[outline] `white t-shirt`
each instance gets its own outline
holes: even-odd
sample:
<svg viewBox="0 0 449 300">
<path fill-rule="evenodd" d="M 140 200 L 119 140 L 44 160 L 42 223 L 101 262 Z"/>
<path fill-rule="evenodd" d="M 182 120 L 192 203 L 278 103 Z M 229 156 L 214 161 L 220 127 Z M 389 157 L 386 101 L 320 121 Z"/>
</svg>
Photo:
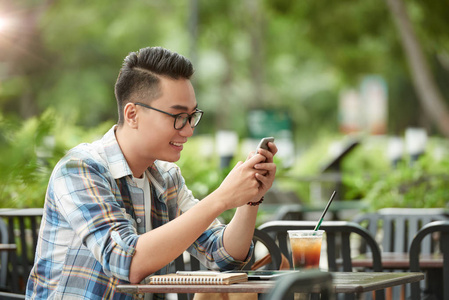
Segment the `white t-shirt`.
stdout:
<svg viewBox="0 0 449 300">
<path fill-rule="evenodd" d="M 137 178 L 133 176 L 133 181 L 136 183 L 137 187 L 141 188 L 143 190 L 144 196 L 145 222 L 146 220 L 145 228 L 146 232 L 147 232 L 152 229 L 151 216 L 151 191 L 149 181 L 147 175 L 146 177 L 146 172 L 144 172 L 142 178 Z"/>
</svg>

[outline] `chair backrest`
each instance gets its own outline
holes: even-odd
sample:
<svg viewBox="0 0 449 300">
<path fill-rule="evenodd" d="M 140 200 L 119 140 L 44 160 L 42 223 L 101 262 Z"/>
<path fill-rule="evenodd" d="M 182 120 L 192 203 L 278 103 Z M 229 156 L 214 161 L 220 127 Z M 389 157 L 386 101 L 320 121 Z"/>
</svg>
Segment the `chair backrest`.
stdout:
<svg viewBox="0 0 449 300">
<path fill-rule="evenodd" d="M 351 234 L 359 237 L 368 245 L 372 253 L 373 270 L 378 272 L 382 271 L 382 265 L 379 245 L 366 229 L 355 223 L 343 221 L 325 221 L 321 223 L 320 229 L 324 230 L 326 234 L 327 255 L 329 271 L 342 271 L 349 272 L 353 271 L 352 264 L 352 255 L 351 251 L 354 247 L 350 243 L 355 240 L 351 238 Z M 257 228 L 267 233 L 275 239 L 278 243 L 282 253 L 290 260 L 291 266 L 291 254 L 289 248 L 288 235 L 287 230 L 307 230 L 314 229 L 316 222 L 310 221 L 292 221 L 287 220 L 283 221 L 268 221 Z M 376 299 L 384 299 L 385 296 L 384 291 L 381 290 L 376 292 Z M 341 260 L 341 267 L 339 261 L 339 260 Z"/>
<path fill-rule="evenodd" d="M 431 222 L 441 220 L 449 220 L 449 218 L 444 209 L 436 208 L 384 208 L 374 213 L 370 213 L 356 217 L 353 221 L 360 224 L 369 230 L 372 235 L 376 237 L 379 232 L 382 236 L 381 249 L 385 252 L 407 252 L 409 248 L 413 238 L 420 229 L 425 225 Z M 432 249 L 429 236 L 426 238 L 422 246 L 422 253 L 431 253 Z"/>
<path fill-rule="evenodd" d="M 326 232 L 327 252 L 329 271 L 344 271 L 348 272 L 352 271 L 352 264 L 350 238 L 351 233 L 355 234 L 362 238 L 368 245 L 373 253 L 373 267 L 374 271 L 382 271 L 381 259 L 379 246 L 369 232 L 358 224 L 352 222 L 340 221 L 323 221 L 320 228 Z M 310 221 L 295 221 L 285 220 L 283 221 L 270 221 L 265 223 L 258 227 L 258 229 L 267 233 L 273 237 L 278 243 L 282 253 L 291 261 L 291 254 L 289 248 L 288 237 L 287 230 L 306 230 L 315 228 L 316 222 Z M 338 268 L 337 263 L 337 259 L 342 259 L 342 269 Z M 337 245 L 342 248 L 337 249 Z"/>
<path fill-rule="evenodd" d="M 429 237 L 429 235 L 435 232 L 440 232 L 440 236 L 439 240 L 440 246 L 440 250 L 443 255 L 443 280 L 442 280 L 444 288 L 443 295 L 443 300 L 449 300 L 449 287 L 445 286 L 449 281 L 449 221 L 436 221 L 428 224 L 421 228 L 413 239 L 410 248 L 410 269 L 412 272 L 416 272 L 420 271 L 419 256 L 421 252 L 421 249 L 424 238 Z M 420 286 L 419 282 L 411 284 L 411 300 L 421 299 L 421 295 Z"/>
<path fill-rule="evenodd" d="M 7 279 L 8 263 L 8 251 L 4 250 L 6 251 L 0 251 L 0 289 L 2 290 L 6 290 Z M 0 243 L 3 244 L 7 244 L 9 243 L 8 230 L 6 223 L 4 222 L 2 218 L 0 218 Z"/>
<path fill-rule="evenodd" d="M 271 257 L 271 263 L 264 265 L 264 268 L 272 270 L 279 270 L 282 262 L 282 258 L 281 251 L 278 246 L 272 238 L 266 233 L 260 230 L 255 229 L 253 239 L 255 250 L 257 246 L 263 245 Z M 187 267 L 189 271 L 201 270 L 201 265 L 198 259 L 191 255 L 190 256 L 190 261 L 187 265 L 184 259 L 184 255 L 180 255 L 175 261 L 175 267 L 176 271 L 185 271 Z M 257 258 L 254 253 L 249 263 L 243 268 L 249 271 Z"/>
<path fill-rule="evenodd" d="M 21 292 L 25 292 L 25 286 L 27 281 L 34 262 L 35 254 L 38 238 L 38 233 L 42 216 L 43 208 L 30 208 L 28 209 L 8 209 L 1 211 L 1 216 L 8 224 L 9 244 L 16 244 L 17 249 L 15 257 L 17 258 L 17 265 L 13 266 L 12 271 L 14 277 L 18 276 L 19 281 L 25 283 L 20 285 L 18 288 Z M 18 232 L 17 242 L 15 234 L 17 232 Z M 13 287 L 13 291 L 17 290 Z"/>
<path fill-rule="evenodd" d="M 279 270 L 282 262 L 282 257 L 280 249 L 273 239 L 265 232 L 257 229 L 255 229 L 254 232 L 253 240 L 255 252 L 258 250 L 258 246 L 263 245 L 271 257 L 271 263 L 265 265 L 264 268 L 270 270 Z M 249 270 L 255 262 L 257 258 L 255 253 L 252 257 L 249 263 L 245 265 L 244 269 Z"/>
<path fill-rule="evenodd" d="M 296 292 L 306 293 L 319 292 L 321 295 L 320 299 L 324 300 L 333 299 L 335 295 L 333 291 L 332 278 L 330 273 L 313 270 L 314 271 L 299 272 L 281 276 L 277 281 L 275 287 L 262 299 L 267 300 L 284 300 L 291 299 L 291 295 Z"/>
<path fill-rule="evenodd" d="M 271 257 L 271 263 L 264 266 L 271 270 L 279 270 L 282 260 L 281 252 L 279 248 L 273 239 L 266 233 L 260 230 L 256 229 L 254 231 L 253 241 L 255 248 L 259 245 L 263 245 L 268 251 Z M 182 254 L 177 258 L 176 258 L 174 263 L 176 271 L 185 271 L 188 267 L 188 270 L 192 271 L 201 269 L 201 265 L 198 259 L 191 255 L 187 255 L 190 259 L 188 266 L 184 259 L 184 254 Z M 249 270 L 255 261 L 255 255 L 253 255 L 250 261 L 243 269 Z M 178 300 L 190 299 L 192 295 L 186 294 L 178 294 Z"/>
</svg>

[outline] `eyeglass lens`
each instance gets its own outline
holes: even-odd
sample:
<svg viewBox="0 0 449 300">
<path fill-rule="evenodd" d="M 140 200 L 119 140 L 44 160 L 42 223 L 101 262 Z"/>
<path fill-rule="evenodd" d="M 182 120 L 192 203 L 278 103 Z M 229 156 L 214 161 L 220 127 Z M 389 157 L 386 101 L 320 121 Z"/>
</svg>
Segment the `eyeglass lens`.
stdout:
<svg viewBox="0 0 449 300">
<path fill-rule="evenodd" d="M 186 124 L 188 120 L 192 128 L 196 127 L 201 119 L 202 114 L 200 113 L 202 112 L 196 112 L 191 115 L 185 114 L 179 114 L 175 121 L 175 128 L 178 129 L 182 129 Z"/>
</svg>

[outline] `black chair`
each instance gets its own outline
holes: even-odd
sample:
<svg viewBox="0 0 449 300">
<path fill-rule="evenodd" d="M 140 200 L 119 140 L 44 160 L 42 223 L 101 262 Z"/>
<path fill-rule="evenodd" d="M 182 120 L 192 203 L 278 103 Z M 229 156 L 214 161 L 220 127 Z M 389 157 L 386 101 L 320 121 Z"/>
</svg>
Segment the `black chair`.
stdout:
<svg viewBox="0 0 449 300">
<path fill-rule="evenodd" d="M 338 271 L 353 272 L 352 261 L 352 257 L 351 250 L 355 247 L 351 247 L 351 236 L 358 237 L 368 245 L 372 254 L 373 270 L 379 272 L 383 271 L 381 260 L 380 250 L 379 246 L 367 230 L 358 224 L 352 222 L 338 221 L 323 221 L 320 228 L 326 232 L 327 258 L 329 271 Z M 297 230 L 314 229 L 316 222 L 310 221 L 268 221 L 257 228 L 267 233 L 277 241 L 282 253 L 291 260 L 291 256 L 289 248 L 288 235 L 287 230 Z M 382 289 L 376 292 L 376 299 L 380 300 L 385 299 L 385 293 Z M 345 294 L 345 299 L 354 299 L 355 295 Z"/>
<path fill-rule="evenodd" d="M 412 242 L 413 238 L 422 227 L 431 222 L 441 220 L 449 220 L 444 208 L 384 208 L 375 212 L 357 216 L 353 221 L 360 224 L 364 227 L 368 229 L 373 236 L 377 237 L 376 239 L 381 246 L 382 252 L 388 252 L 407 253 Z M 409 286 L 403 290 L 403 287 L 393 287 L 391 291 L 393 299 L 400 298 L 402 293 L 405 292 L 404 297 L 408 298 L 410 293 Z M 422 253 L 431 254 L 431 242 L 430 237 L 425 237 L 421 247 Z M 392 271 L 405 271 L 403 270 L 389 270 Z"/>
<path fill-rule="evenodd" d="M 281 252 L 279 248 L 275 242 L 267 233 L 257 229 L 255 229 L 253 239 L 254 246 L 255 252 L 257 252 L 259 246 L 265 247 L 267 251 L 271 257 L 271 263 L 263 266 L 263 269 L 270 270 L 279 270 L 282 262 L 282 256 Z M 252 256 L 250 262 L 242 269 L 246 270 L 250 270 L 253 265 L 258 258 L 256 253 Z"/>
<path fill-rule="evenodd" d="M 281 252 L 279 248 L 272 238 L 266 233 L 260 230 L 256 229 L 254 231 L 253 241 L 255 249 L 260 246 L 266 247 L 266 252 L 270 254 L 271 258 L 271 263 L 264 266 L 264 269 L 274 270 L 278 270 L 282 262 L 282 257 Z M 187 262 L 184 259 L 184 254 L 178 257 L 175 261 L 174 265 L 176 271 L 182 271 L 189 270 L 194 271 L 203 268 L 198 260 L 194 257 L 190 255 L 189 260 L 191 261 Z M 257 258 L 254 254 L 250 261 L 243 269 L 246 270 L 250 270 Z"/>
<path fill-rule="evenodd" d="M 38 233 L 42 216 L 42 208 L 31 208 L 27 209 L 14 209 L 3 211 L 1 212 L 1 216 L 8 224 L 9 244 L 16 244 L 17 248 L 16 262 L 12 262 L 13 266 L 12 271 L 13 276 L 18 278 L 18 287 L 13 289 L 13 292 L 25 293 L 27 281 L 34 262 L 35 254 L 38 238 Z M 19 232 L 18 236 L 16 236 L 15 232 Z"/>
<path fill-rule="evenodd" d="M 259 246 L 263 245 L 271 256 L 271 263 L 264 266 L 265 269 L 278 270 L 280 267 L 282 261 L 282 257 L 281 252 L 279 248 L 272 238 L 267 234 L 261 230 L 255 229 L 254 232 L 253 241 L 255 249 Z M 191 255 L 187 255 L 191 261 L 187 262 L 183 259 L 186 257 L 182 254 L 174 260 L 175 271 L 183 271 L 188 270 L 193 271 L 202 269 L 203 267 L 198 260 L 198 259 Z M 178 294 L 178 299 L 183 300 L 192 299 L 194 294 Z M 244 268 L 246 270 L 250 270 L 256 259 L 254 254 L 250 261 Z"/>
<path fill-rule="evenodd" d="M 430 222 L 442 220 L 449 220 L 449 218 L 444 209 L 436 208 L 385 208 L 373 213 L 364 214 L 355 217 L 352 221 L 357 223 L 368 229 L 372 236 L 376 237 L 379 233 L 382 237 L 380 239 L 382 241 L 381 246 L 382 252 L 394 252 L 407 253 L 413 238 L 422 227 Z M 422 253 L 431 253 L 430 237 L 427 237 L 422 246 Z"/>
<path fill-rule="evenodd" d="M 327 272 L 321 272 L 317 270 L 301 272 L 281 276 L 276 282 L 275 287 L 262 299 L 267 300 L 284 300 L 291 299 L 293 294 L 297 292 L 313 294 L 319 293 L 321 297 L 319 298 L 322 300 L 334 299 L 335 295 L 333 291 L 332 278 L 331 274 Z"/>
<path fill-rule="evenodd" d="M 1 251 L 0 252 L 0 290 L 7 290 L 7 284 L 8 264 L 8 257 L 9 251 L 5 250 Z M 9 243 L 8 234 L 8 230 L 6 225 L 2 219 L 0 217 L 0 243 L 5 245 Z"/>
<path fill-rule="evenodd" d="M 0 243 L 7 247 L 3 250 L 0 250 L 0 291 L 5 292 L 19 292 L 18 273 L 17 275 L 16 265 L 17 261 L 16 258 L 16 254 L 17 248 L 15 244 L 10 242 L 8 227 L 1 217 L 0 220 Z"/>
<path fill-rule="evenodd" d="M 416 235 L 412 241 L 410 248 L 410 271 L 415 272 L 420 271 L 419 256 L 421 252 L 422 243 L 424 238 L 427 237 L 433 233 L 440 232 L 439 242 L 440 250 L 443 255 L 443 260 L 442 281 L 441 276 L 437 276 L 436 280 L 440 279 L 443 289 L 441 289 L 441 285 L 434 289 L 433 290 L 437 299 L 449 300 L 449 287 L 445 285 L 449 283 L 449 221 L 435 221 L 424 226 Z M 414 300 L 421 299 L 421 291 L 419 282 L 411 284 L 411 299 Z M 429 284 L 433 284 L 436 282 L 429 282 Z"/>
</svg>

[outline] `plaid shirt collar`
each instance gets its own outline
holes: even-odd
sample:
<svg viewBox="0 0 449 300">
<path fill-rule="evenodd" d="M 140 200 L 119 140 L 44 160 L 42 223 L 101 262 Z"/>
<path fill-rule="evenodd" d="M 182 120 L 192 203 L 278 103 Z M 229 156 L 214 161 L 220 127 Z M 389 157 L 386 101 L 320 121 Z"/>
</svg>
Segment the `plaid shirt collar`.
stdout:
<svg viewBox="0 0 449 300">
<path fill-rule="evenodd" d="M 119 179 L 124 177 L 133 175 L 131 170 L 126 160 L 118 143 L 115 133 L 118 125 L 114 125 L 103 137 L 101 140 L 106 155 L 105 155 L 109 169 L 114 179 Z M 156 160 L 155 163 L 147 169 L 150 174 L 149 176 L 154 185 L 156 194 L 158 199 L 161 199 L 161 196 L 165 194 L 167 188 L 166 183 L 162 175 L 163 171 L 158 165 L 160 164 Z"/>
</svg>

